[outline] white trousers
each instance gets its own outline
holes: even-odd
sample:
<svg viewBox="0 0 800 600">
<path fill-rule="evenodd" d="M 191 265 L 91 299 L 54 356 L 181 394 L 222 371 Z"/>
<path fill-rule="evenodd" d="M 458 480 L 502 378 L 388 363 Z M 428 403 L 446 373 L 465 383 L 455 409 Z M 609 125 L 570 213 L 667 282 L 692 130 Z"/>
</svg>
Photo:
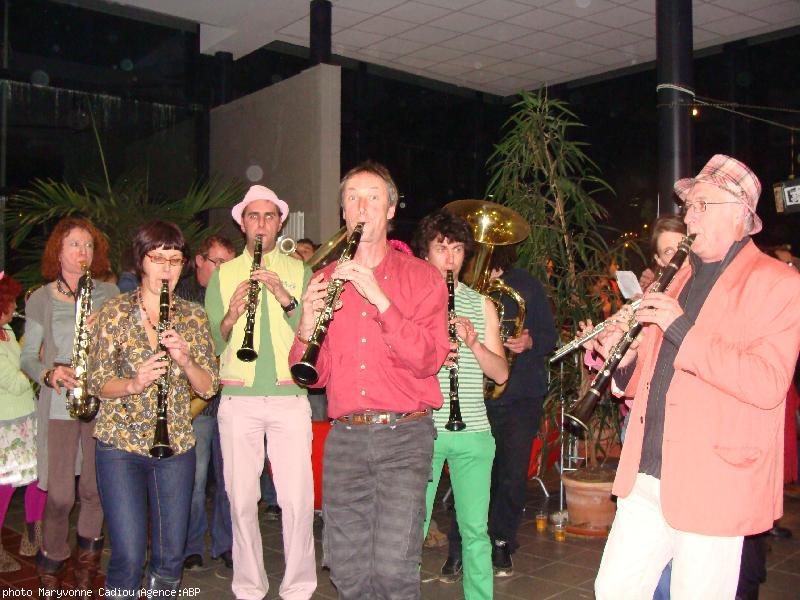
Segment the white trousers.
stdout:
<svg viewBox="0 0 800 600">
<path fill-rule="evenodd" d="M 717 537 L 675 530 L 667 523 L 662 513 L 660 499 L 660 479 L 639 473 L 630 496 L 618 500 L 617 513 L 606 544 L 595 585 L 596 600 L 651 600 L 662 572 L 669 561 L 673 560 L 670 592 L 671 600 L 734 600 L 736 592 L 740 566 L 743 536 Z"/>
</svg>

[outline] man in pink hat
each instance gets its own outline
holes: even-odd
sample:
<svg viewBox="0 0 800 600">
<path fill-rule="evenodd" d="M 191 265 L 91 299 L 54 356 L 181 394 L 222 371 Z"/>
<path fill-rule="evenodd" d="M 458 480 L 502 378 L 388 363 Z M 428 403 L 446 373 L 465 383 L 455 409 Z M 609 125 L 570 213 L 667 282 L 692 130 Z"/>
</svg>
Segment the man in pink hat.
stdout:
<svg viewBox="0 0 800 600">
<path fill-rule="evenodd" d="M 749 237 L 762 228 L 756 209 L 761 187 L 756 175 L 740 161 L 716 154 L 694 178 L 678 180 L 673 188 L 683 202 L 688 233 L 695 236 L 687 267 L 678 272 L 665 293 L 647 293 L 635 315 L 646 327 L 640 340 L 623 358 L 614 380 L 634 402 L 613 490 L 618 497 L 617 514 L 606 545 L 595 586 L 597 600 L 650 599 L 665 565 L 672 559 L 671 595 L 681 599 L 733 599 L 736 593 L 743 536 L 767 531 L 782 513 L 782 453 L 785 398 L 800 346 L 800 313 L 795 306 L 800 293 L 800 275 L 790 267 L 760 252 Z M 603 336 L 594 348 L 605 353 L 622 335 L 618 329 Z"/>
<path fill-rule="evenodd" d="M 257 510 L 260 493 L 259 478 L 264 467 L 265 433 L 267 437 L 267 451 L 282 513 L 283 538 L 286 567 L 280 590 L 281 598 L 299 600 L 309 599 L 317 586 L 313 538 L 313 481 L 311 461 L 311 415 L 306 390 L 294 384 L 288 366 L 288 356 L 301 311 L 298 302 L 312 274 L 299 259 L 281 253 L 276 247 L 276 239 L 289 211 L 287 203 L 266 187 L 255 184 L 232 210 L 232 216 L 246 237 L 246 248 L 241 255 L 223 264 L 213 273 L 207 288 L 205 303 L 211 329 L 220 358 L 220 378 L 223 385 L 218 417 L 225 484 L 230 503 L 233 529 L 233 593 L 239 599 L 258 600 L 266 596 L 268 589 Z M 252 336 L 257 359 L 243 362 L 237 355 L 243 344 L 247 322 L 248 293 L 251 280 L 260 283 Z M 258 235 L 262 241 L 262 260 L 254 266 L 254 252 Z"/>
</svg>

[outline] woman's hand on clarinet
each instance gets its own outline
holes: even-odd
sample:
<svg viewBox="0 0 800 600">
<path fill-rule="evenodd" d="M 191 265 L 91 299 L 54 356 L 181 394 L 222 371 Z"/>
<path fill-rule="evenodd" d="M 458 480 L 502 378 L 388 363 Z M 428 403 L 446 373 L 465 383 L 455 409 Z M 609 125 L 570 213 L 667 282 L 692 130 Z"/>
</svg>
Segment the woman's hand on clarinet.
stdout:
<svg viewBox="0 0 800 600">
<path fill-rule="evenodd" d="M 137 370 L 135 377 L 131 379 L 128 387 L 129 395 L 140 394 L 149 386 L 165 373 L 167 369 L 167 365 L 163 358 L 167 357 L 164 351 L 159 351 L 141 364 Z"/>
<path fill-rule="evenodd" d="M 184 371 L 191 359 L 188 342 L 173 329 L 169 329 L 164 331 L 161 337 L 161 343 L 167 350 L 172 360 Z"/>
<path fill-rule="evenodd" d="M 56 393 L 61 393 L 62 389 L 71 390 L 81 385 L 75 376 L 75 373 L 71 366 L 59 365 L 53 368 L 49 373 L 49 385 L 56 390 Z"/>
</svg>

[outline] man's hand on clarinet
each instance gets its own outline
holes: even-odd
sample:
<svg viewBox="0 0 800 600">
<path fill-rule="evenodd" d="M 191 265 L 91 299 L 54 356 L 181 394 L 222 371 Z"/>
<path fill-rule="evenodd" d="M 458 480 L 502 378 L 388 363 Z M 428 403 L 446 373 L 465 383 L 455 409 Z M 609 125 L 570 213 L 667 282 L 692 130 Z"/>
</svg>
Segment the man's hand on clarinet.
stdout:
<svg viewBox="0 0 800 600">
<path fill-rule="evenodd" d="M 260 269 L 253 272 L 252 279 L 258 281 L 263 284 L 266 288 L 282 306 L 288 305 L 292 301 L 292 296 L 285 288 L 279 276 L 276 272 L 265 269 Z"/>
<path fill-rule="evenodd" d="M 643 324 L 656 324 L 664 333 L 672 324 L 672 323 L 684 313 L 676 299 L 659 292 L 654 292 L 645 295 L 636 313 L 637 320 Z"/>
<path fill-rule="evenodd" d="M 324 273 L 316 273 L 311 279 L 301 298 L 302 307 L 298 331 L 298 335 L 304 339 L 308 339 L 312 333 L 318 316 L 325 306 L 325 299 L 327 295 L 327 289 L 329 282 L 325 277 Z M 337 309 L 342 305 L 340 300 L 334 308 Z"/>
<path fill-rule="evenodd" d="M 348 261 L 337 266 L 332 273 L 332 278 L 339 278 L 352 282 L 357 292 L 369 302 L 375 306 L 381 314 L 390 306 L 390 300 L 383 291 L 375 278 L 373 270 L 369 268 L 359 264 L 354 261 Z"/>
</svg>

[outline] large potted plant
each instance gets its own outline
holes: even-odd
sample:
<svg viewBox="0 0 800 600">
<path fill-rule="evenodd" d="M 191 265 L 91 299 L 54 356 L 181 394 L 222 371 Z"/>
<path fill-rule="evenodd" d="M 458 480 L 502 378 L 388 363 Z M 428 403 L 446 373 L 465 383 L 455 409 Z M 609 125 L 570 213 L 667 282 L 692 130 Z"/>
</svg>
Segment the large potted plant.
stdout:
<svg viewBox="0 0 800 600">
<path fill-rule="evenodd" d="M 505 133 L 489 160 L 491 175 L 488 191 L 489 197 L 518 211 L 531 224 L 531 235 L 520 245 L 518 265 L 527 269 L 543 283 L 553 306 L 556 322 L 565 341 L 575 337 L 578 322 L 586 319 L 601 320 L 596 283 L 606 277 L 612 260 L 623 260 L 616 248 L 609 248 L 602 234 L 606 213 L 594 196 L 601 191 L 611 192 L 610 187 L 599 176 L 599 168 L 584 152 L 585 144 L 574 138 L 582 125 L 564 102 L 549 98 L 544 89 L 535 93 L 523 92 L 506 126 Z M 606 531 L 615 511 L 609 490 L 615 472 L 605 465 L 603 458 L 609 454 L 607 447 L 615 443 L 618 435 L 618 410 L 606 405 L 595 414 L 584 442 L 586 465 L 577 471 L 563 474 L 571 523 L 588 531 Z M 561 399 L 578 399 L 589 386 L 589 375 L 582 362 L 571 357 L 553 369 L 550 389 L 545 402 L 545 418 L 549 420 L 548 429 L 561 426 Z M 585 508 L 596 508 L 600 513 L 599 521 L 585 513 Z M 597 499 L 586 500 L 586 490 L 597 488 Z"/>
</svg>

